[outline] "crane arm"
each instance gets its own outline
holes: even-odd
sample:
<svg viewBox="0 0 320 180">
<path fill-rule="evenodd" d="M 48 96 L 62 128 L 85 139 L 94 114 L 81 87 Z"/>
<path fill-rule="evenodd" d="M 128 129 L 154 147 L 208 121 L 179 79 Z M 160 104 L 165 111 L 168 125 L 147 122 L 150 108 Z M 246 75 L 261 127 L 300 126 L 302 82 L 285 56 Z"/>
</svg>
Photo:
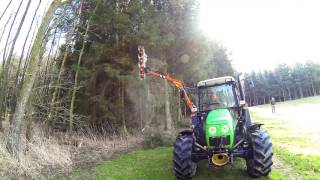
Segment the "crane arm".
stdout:
<svg viewBox="0 0 320 180">
<path fill-rule="evenodd" d="M 152 75 L 152 76 L 161 78 L 168 81 L 178 89 L 182 95 L 182 97 L 185 103 L 193 115 L 197 110 L 197 108 L 196 107 L 189 97 L 184 87 L 184 86 L 183 82 L 168 75 L 163 74 L 157 71 L 151 70 L 150 68 L 146 67 L 147 56 L 143 47 L 139 46 L 138 49 L 139 53 L 138 56 L 139 60 L 140 78 L 143 79 L 145 78 L 145 74 L 147 74 Z"/>
<path fill-rule="evenodd" d="M 185 103 L 191 112 L 191 113 L 195 113 L 196 111 L 196 107 L 191 100 L 188 95 L 184 87 L 184 85 L 181 81 L 174 78 L 169 75 L 165 75 L 159 72 L 151 70 L 152 69 L 146 68 L 145 69 L 145 73 L 148 74 L 149 74 L 155 77 L 159 77 L 168 81 L 177 88 L 182 95 L 182 97 Z"/>
</svg>

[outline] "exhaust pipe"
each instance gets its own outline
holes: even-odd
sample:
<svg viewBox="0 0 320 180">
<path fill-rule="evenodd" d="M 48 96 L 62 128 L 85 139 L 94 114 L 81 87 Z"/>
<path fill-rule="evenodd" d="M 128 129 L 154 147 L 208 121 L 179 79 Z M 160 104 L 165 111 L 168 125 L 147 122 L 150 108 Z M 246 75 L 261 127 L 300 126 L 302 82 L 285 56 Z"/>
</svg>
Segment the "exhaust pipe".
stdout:
<svg viewBox="0 0 320 180">
<path fill-rule="evenodd" d="M 227 153 L 221 153 L 219 154 L 213 154 L 212 158 L 211 159 L 212 163 L 215 165 L 220 167 L 226 165 L 229 161 L 229 157 Z"/>
</svg>

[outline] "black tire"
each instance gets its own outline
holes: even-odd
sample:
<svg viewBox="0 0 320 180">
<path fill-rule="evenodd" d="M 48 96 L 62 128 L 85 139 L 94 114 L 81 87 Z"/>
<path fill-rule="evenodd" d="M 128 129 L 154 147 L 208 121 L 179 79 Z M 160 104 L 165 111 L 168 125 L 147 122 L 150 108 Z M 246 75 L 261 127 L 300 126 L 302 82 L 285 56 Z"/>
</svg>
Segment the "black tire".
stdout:
<svg viewBox="0 0 320 180">
<path fill-rule="evenodd" d="M 267 176 L 271 171 L 271 167 L 273 164 L 272 159 L 273 153 L 272 149 L 272 145 L 269 134 L 264 130 L 258 129 L 256 129 L 249 134 L 249 138 L 250 146 L 252 149 L 252 154 L 248 155 L 250 156 L 246 158 L 247 171 L 250 176 L 254 178 L 258 178 L 262 176 Z"/>
<path fill-rule="evenodd" d="M 196 163 L 192 161 L 192 157 L 191 157 L 193 146 L 193 139 L 192 135 L 179 135 L 176 140 L 174 147 L 173 154 L 173 166 L 176 178 L 178 179 L 187 180 L 192 179 L 192 176 L 194 176 L 196 172 L 197 165 Z"/>
</svg>

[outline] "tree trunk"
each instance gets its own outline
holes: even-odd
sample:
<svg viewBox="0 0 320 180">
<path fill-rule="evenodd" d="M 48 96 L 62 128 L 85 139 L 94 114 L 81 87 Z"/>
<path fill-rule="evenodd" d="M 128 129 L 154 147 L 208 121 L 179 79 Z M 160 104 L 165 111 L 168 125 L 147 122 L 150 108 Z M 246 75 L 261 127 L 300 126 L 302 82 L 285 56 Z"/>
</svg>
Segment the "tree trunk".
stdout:
<svg viewBox="0 0 320 180">
<path fill-rule="evenodd" d="M 303 98 L 304 97 L 301 85 L 299 88 L 300 99 L 301 98 Z"/>
<path fill-rule="evenodd" d="M 291 88 L 287 88 L 289 99 L 290 100 L 292 100 L 290 89 Z"/>
<path fill-rule="evenodd" d="M 254 89 L 254 105 L 258 105 L 258 99 L 256 91 Z"/>
<path fill-rule="evenodd" d="M 177 122 L 181 122 L 181 118 L 182 120 L 181 116 L 182 118 L 181 105 L 181 99 L 180 94 L 179 92 L 178 105 L 178 114 L 177 118 L 178 116 Z"/>
<path fill-rule="evenodd" d="M 171 131 L 173 129 L 172 120 L 170 109 L 170 99 L 168 91 L 169 90 L 168 86 L 168 82 L 166 81 L 164 81 L 165 98 L 165 106 L 166 122 L 166 129 L 167 131 Z"/>
<path fill-rule="evenodd" d="M 32 42 L 34 38 L 35 35 L 37 34 L 35 30 L 34 32 L 31 39 L 31 43 L 29 44 L 28 51 L 26 57 L 26 61 L 25 59 L 24 65 L 22 71 L 23 69 L 21 76 L 22 76 L 20 81 L 18 83 L 18 89 L 20 90 L 25 77 L 26 71 L 30 61 L 31 55 L 31 49 L 33 44 Z"/>
<path fill-rule="evenodd" d="M 72 94 L 70 107 L 69 120 L 69 127 L 70 133 L 73 129 L 73 127 L 74 121 L 73 123 L 74 115 L 74 105 L 76 97 L 76 92 L 78 88 L 78 82 L 79 70 L 81 63 L 84 52 L 85 45 L 87 40 L 88 32 L 89 31 L 91 18 L 90 18 L 87 23 L 86 31 L 85 32 L 83 41 L 81 50 L 79 56 L 76 71 L 74 80 L 74 84 Z"/>
<path fill-rule="evenodd" d="M 4 23 L 3 29 L 0 36 L 0 41 L 1 43 L 4 34 L 7 26 L 10 21 L 11 18 L 13 14 L 13 12 L 12 12 L 9 17 L 5 24 Z M 4 61 L 2 62 L 3 66 L 2 68 L 4 68 L 5 61 L 4 63 Z M 1 51 L 5 51 L 3 50 L 5 49 L 1 50 Z"/>
<path fill-rule="evenodd" d="M 25 49 L 26 44 L 29 37 L 30 33 L 32 29 L 33 24 L 37 13 L 41 3 L 41 1 L 39 1 L 39 4 L 38 2 L 37 7 L 35 11 L 30 25 L 28 30 L 27 35 L 24 41 L 23 48 L 22 46 L 22 51 L 20 55 L 20 58 L 17 71 L 16 74 L 15 84 L 15 88 L 19 87 L 18 86 L 17 83 L 18 85 L 18 79 L 20 72 L 21 64 L 23 60 Z"/>
<path fill-rule="evenodd" d="M 142 130 L 144 126 L 143 125 L 143 115 L 142 112 L 143 114 L 142 105 L 142 96 L 141 98 L 142 94 L 140 90 L 139 93 L 139 110 L 140 124 L 140 130 Z"/>
<path fill-rule="evenodd" d="M 21 66 L 22 61 L 23 59 L 25 46 L 31 30 L 32 28 L 33 23 L 37 12 L 41 2 L 40 0 L 39 2 L 36 9 L 35 13 L 34 13 L 32 21 L 27 34 L 26 38 L 24 42 L 23 49 L 20 58 L 17 71 L 16 74 L 14 86 L 16 87 L 11 91 L 13 92 L 8 92 L 12 94 L 12 98 L 10 101 L 12 105 L 10 110 L 10 114 L 13 114 L 15 110 L 14 107 L 15 109 L 18 94 L 18 90 L 17 86 L 19 74 Z M 27 12 L 31 2 L 31 0 L 29 0 L 27 7 L 24 14 L 23 19 L 20 23 L 19 30 L 20 31 L 22 25 Z M 13 52 L 15 41 L 17 39 L 15 39 L 8 57 L 8 63 L 11 63 L 9 61 L 11 58 Z M 9 72 L 10 74 L 10 69 Z M 11 64 L 7 64 L 9 65 Z M 11 119 L 10 120 L 11 122 Z"/>
<path fill-rule="evenodd" d="M 71 40 L 76 28 L 76 23 L 74 22 L 72 29 L 70 33 L 68 33 L 66 40 L 66 45 L 67 45 L 65 50 L 61 66 L 60 67 L 57 79 L 55 83 L 54 84 L 54 89 L 52 97 L 49 108 L 48 119 L 49 122 L 53 121 L 52 120 L 53 115 L 52 115 L 54 110 L 52 109 L 55 109 L 54 104 L 59 96 L 59 89 L 61 78 L 64 73 L 66 61 L 68 57 L 68 52 L 69 52 L 67 43 L 68 44 Z M 79 18 L 82 12 L 82 2 L 81 2 L 79 11 L 78 16 Z"/>
<path fill-rule="evenodd" d="M 145 104 L 149 102 L 151 102 L 151 97 L 150 87 L 150 83 L 147 83 L 145 90 L 146 94 L 146 103 L 145 102 L 144 105 L 144 119 L 145 125 L 143 129 L 150 128 L 151 126 L 151 122 L 153 114 L 152 110 L 152 102 L 151 105 L 151 106 L 145 106 Z"/>
<path fill-rule="evenodd" d="M 45 32 L 49 25 L 54 13 L 60 4 L 60 0 L 54 0 L 51 4 L 44 17 L 38 31 L 37 36 L 34 43 L 32 48 L 31 55 L 30 63 L 27 70 L 27 75 L 23 84 L 18 100 L 13 119 L 13 123 L 11 127 L 10 132 L 7 143 L 7 147 L 8 151 L 16 157 L 19 158 L 20 146 L 20 141 L 21 129 L 23 121 L 27 103 L 31 93 L 33 85 L 35 80 L 45 51 L 44 52 L 46 41 L 46 36 Z"/>
<path fill-rule="evenodd" d="M 13 0 L 10 0 L 5 9 L 2 13 L 0 17 L 0 22 L 6 12 L 9 6 L 11 5 L 12 1 Z"/>
<path fill-rule="evenodd" d="M 0 90 L 1 94 L 0 95 L 0 103 L 1 101 L 0 110 L 0 114 L 1 122 L 2 124 L 2 118 L 3 120 L 6 115 L 7 94 L 8 92 L 7 88 L 8 86 L 8 75 L 9 69 L 10 67 L 8 63 L 6 65 L 6 52 L 8 44 L 11 34 L 12 29 L 16 18 L 21 7 L 23 0 L 21 0 L 16 13 L 10 27 L 5 45 L 3 52 L 2 68 L 0 80 L 1 81 Z M 12 50 L 14 46 L 14 42 L 11 47 Z M 11 18 L 11 15 L 8 21 L 8 23 Z M 3 32 L 4 33 L 5 31 L 5 26 Z M 1 40 L 2 38 L 2 37 L 3 33 L 1 36 Z M 19 31 L 20 30 L 16 31 L 19 32 Z M 8 58 L 11 59 L 11 58 L 12 57 Z M 11 1 L 9 4 L 10 5 Z M 19 33 L 18 34 L 19 36 Z"/>
<path fill-rule="evenodd" d="M 317 94 L 314 87 L 314 83 L 312 81 L 311 85 L 312 93 L 313 96 L 317 95 Z"/>
<path fill-rule="evenodd" d="M 124 78 L 121 78 L 120 76 L 120 81 L 121 97 L 121 107 L 122 111 L 121 116 L 123 128 L 124 135 L 127 136 L 128 136 L 128 133 L 126 125 L 125 112 L 126 112 L 125 109 L 125 82 Z"/>
<path fill-rule="evenodd" d="M 29 9 L 31 2 L 31 0 L 29 0 L 27 5 L 20 22 L 16 32 L 12 41 L 11 47 L 9 52 L 8 55 L 5 70 L 3 73 L 3 79 L 4 83 L 2 84 L 3 88 L 7 87 L 9 82 L 9 77 L 11 73 L 11 63 L 12 57 L 17 39 L 19 35 L 23 24 L 27 13 Z M 13 92 L 13 99 L 10 99 L 8 100 L 12 102 L 12 105 L 10 109 L 10 113 L 11 115 L 14 111 L 14 109 L 16 104 L 15 95 L 16 93 Z M 11 93 L 11 91 L 5 91 L 4 89 L 4 96 L 8 96 L 9 93 Z M 16 11 L 15 19 L 17 15 L 21 6 L 21 4 L 20 4 L 17 13 Z M 14 23 L 15 22 L 13 22 L 10 28 L 10 32 Z M 11 37 L 9 36 L 7 40 Z M 4 52 L 5 54 L 5 51 Z"/>
<path fill-rule="evenodd" d="M 4 49 L 3 56 L 3 61 L 7 60 L 6 59 L 6 52 L 8 44 L 8 43 L 10 39 L 12 29 L 15 23 L 15 21 L 20 10 L 21 6 L 23 2 L 23 0 L 21 0 L 17 10 L 15 14 L 14 18 L 10 26 L 10 27 L 7 38 Z M 21 30 L 20 24 L 21 25 L 22 25 L 21 22 L 23 23 L 24 19 L 26 14 L 25 13 L 28 11 L 25 11 L 23 18 L 22 16 L 22 21 L 21 19 L 19 26 Z M 31 0 L 29 0 L 28 3 L 26 10 L 28 9 L 30 4 Z M 20 29 L 19 31 L 19 27 L 16 33 L 17 34 L 19 35 Z M 14 47 L 14 43 L 12 43 L 12 47 Z M 7 59 L 10 60 L 9 55 Z"/>
</svg>

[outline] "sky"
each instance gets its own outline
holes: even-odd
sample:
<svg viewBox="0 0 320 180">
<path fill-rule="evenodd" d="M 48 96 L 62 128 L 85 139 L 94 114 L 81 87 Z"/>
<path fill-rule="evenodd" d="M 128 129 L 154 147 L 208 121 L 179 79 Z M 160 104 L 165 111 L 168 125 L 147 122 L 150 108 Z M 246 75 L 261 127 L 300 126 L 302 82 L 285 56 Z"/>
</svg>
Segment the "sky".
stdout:
<svg viewBox="0 0 320 180">
<path fill-rule="evenodd" d="M 278 63 L 285 63 L 292 65 L 297 62 L 305 62 L 309 60 L 320 63 L 320 1 L 302 0 L 270 0 L 266 1 L 258 0 L 201 0 L 200 22 L 200 26 L 203 32 L 208 38 L 216 40 L 223 45 L 232 53 L 231 57 L 234 67 L 239 71 L 249 72 L 253 70 L 273 69 Z"/>
<path fill-rule="evenodd" d="M 20 54 L 22 48 L 26 37 L 35 11 L 38 4 L 39 0 L 32 0 L 26 17 L 20 33 L 15 46 L 15 51 L 13 51 L 17 54 Z M 15 11 L 16 12 L 21 0 L 13 0 L 3 17 L 0 21 L 0 35 L 1 35 L 4 29 L 5 25 L 11 14 L 12 14 L 11 22 L 10 20 L 7 24 L 7 27 L 10 27 L 11 24 L 14 16 Z M 30 34 L 27 42 L 30 42 L 32 37 L 33 32 L 39 25 L 41 21 L 40 20 L 42 16 L 46 10 L 49 4 L 52 0 L 42 0 L 37 14 L 35 22 L 33 24 L 32 31 Z M 21 7 L 19 12 L 16 18 L 16 23 L 13 25 L 11 38 L 13 35 L 16 31 L 21 19 L 28 1 L 24 0 Z M 6 30 L 3 35 L 3 37 L 0 43 L 0 62 L 2 62 L 3 58 L 3 52 L 6 42 L 6 38 L 10 28 L 6 28 Z M 9 0 L 0 0 L 1 4 L 0 9 L 0 16 L 6 7 L 9 2 Z M 11 46 L 10 42 L 12 42 L 12 37 L 8 42 Z"/>
<path fill-rule="evenodd" d="M 309 60 L 320 63 L 320 1 L 314 0 L 216 0 L 200 0 L 200 5 L 199 26 L 201 30 L 207 37 L 220 43 L 228 49 L 232 63 L 237 71 L 248 72 L 255 70 L 273 69 L 277 64 L 284 63 L 291 65 L 297 62 L 305 62 Z M 30 24 L 34 11 L 39 0 L 32 0 L 29 12 L 16 45 L 15 51 L 20 52 Z M 3 18 L 0 22 L 0 34 L 1 34 L 5 24 L 11 13 L 15 11 L 21 0 L 13 0 L 12 4 Z M 42 0 L 42 1 L 37 17 L 41 18 L 49 4 L 53 0 Z M 2 61 L 2 53 L 6 40 L 4 37 L 0 43 L 0 61 Z M 0 8 L 0 14 L 2 13 L 9 0 L 0 0 L 3 4 Z M 25 0 L 21 9 L 23 10 L 27 3 L 27 0 Z M 22 11 L 21 11 L 16 19 L 21 19 Z M 3 36 L 6 37 L 9 27 Z M 19 23 L 16 23 L 13 29 L 17 27 Z M 30 35 L 28 41 L 32 40 Z M 33 29 L 35 29 L 35 22 Z"/>
</svg>

